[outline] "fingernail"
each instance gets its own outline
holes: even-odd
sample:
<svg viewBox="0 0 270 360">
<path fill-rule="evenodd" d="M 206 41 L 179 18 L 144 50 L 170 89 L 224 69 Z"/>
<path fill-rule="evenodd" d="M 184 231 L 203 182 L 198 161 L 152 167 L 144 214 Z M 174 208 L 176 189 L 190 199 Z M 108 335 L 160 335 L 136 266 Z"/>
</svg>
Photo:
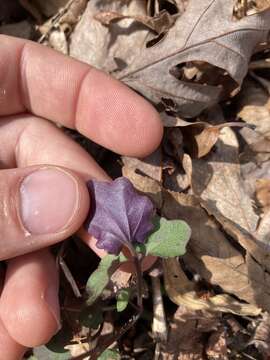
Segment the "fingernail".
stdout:
<svg viewBox="0 0 270 360">
<path fill-rule="evenodd" d="M 58 293 L 54 285 L 50 286 L 49 286 L 45 293 L 44 298 L 48 307 L 56 322 L 56 333 L 61 329 L 62 325 L 61 326 L 60 315 L 60 309 L 59 302 Z"/>
<path fill-rule="evenodd" d="M 76 181 L 71 175 L 59 169 L 46 168 L 36 171 L 25 177 L 20 186 L 20 210 L 21 220 L 24 226 L 31 234 L 36 235 L 56 233 L 64 229 L 72 218 L 78 206 L 78 190 Z"/>
</svg>

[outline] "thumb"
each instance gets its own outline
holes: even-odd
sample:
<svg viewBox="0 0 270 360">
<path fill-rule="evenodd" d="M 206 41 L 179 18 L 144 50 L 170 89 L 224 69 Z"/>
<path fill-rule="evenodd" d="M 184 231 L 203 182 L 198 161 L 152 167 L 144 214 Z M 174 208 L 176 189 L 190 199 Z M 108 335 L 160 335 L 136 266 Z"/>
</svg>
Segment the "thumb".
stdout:
<svg viewBox="0 0 270 360">
<path fill-rule="evenodd" d="M 71 171 L 61 167 L 41 165 L 30 167 L 6 170 L 0 170 L 0 260 L 9 258 L 33 251 L 45 247 L 63 240 L 78 230 L 87 215 L 89 207 L 89 198 L 88 191 L 83 181 L 75 174 Z"/>
</svg>

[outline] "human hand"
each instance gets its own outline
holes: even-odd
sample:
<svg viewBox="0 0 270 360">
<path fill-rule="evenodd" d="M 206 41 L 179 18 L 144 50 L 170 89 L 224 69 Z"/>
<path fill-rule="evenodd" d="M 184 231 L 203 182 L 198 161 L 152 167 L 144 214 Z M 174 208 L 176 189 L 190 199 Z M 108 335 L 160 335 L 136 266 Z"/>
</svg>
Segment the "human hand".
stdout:
<svg viewBox="0 0 270 360">
<path fill-rule="evenodd" d="M 27 347 L 33 347 L 47 342 L 59 328 L 58 275 L 54 260 L 46 247 L 65 239 L 80 228 L 88 212 L 90 199 L 84 182 L 91 178 L 103 180 L 109 179 L 106 174 L 84 150 L 47 119 L 77 130 L 97 143 L 118 153 L 134 156 L 145 156 L 157 147 L 162 137 L 162 127 L 157 113 L 144 99 L 116 80 L 93 68 L 35 43 L 0 35 L 0 165 L 2 169 L 0 177 L 0 260 L 7 260 L 6 274 L 2 270 L 0 274 L 2 292 L 0 299 L 0 360 L 21 359 Z M 94 244 L 90 241 L 89 245 L 97 252 Z"/>
</svg>

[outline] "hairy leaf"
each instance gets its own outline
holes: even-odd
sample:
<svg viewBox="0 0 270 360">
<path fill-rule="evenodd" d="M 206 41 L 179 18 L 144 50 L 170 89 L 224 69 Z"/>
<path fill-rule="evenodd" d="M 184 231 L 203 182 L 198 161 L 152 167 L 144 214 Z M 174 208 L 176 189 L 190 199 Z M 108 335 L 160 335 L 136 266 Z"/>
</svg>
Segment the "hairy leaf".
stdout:
<svg viewBox="0 0 270 360">
<path fill-rule="evenodd" d="M 130 293 L 130 289 L 128 288 L 124 288 L 120 290 L 117 295 L 117 301 L 116 305 L 118 313 L 119 312 L 121 312 L 125 310 L 128 304 Z"/>
<path fill-rule="evenodd" d="M 91 208 L 89 216 L 86 222 L 86 226 L 89 233 L 97 239 L 97 247 L 113 254 L 119 254 L 123 244 L 128 245 L 129 242 L 133 242 L 144 243 L 148 234 L 153 228 L 152 219 L 154 212 L 153 204 L 149 198 L 138 194 L 132 184 L 128 179 L 122 177 L 111 182 L 89 181 L 88 186 L 91 197 Z"/>
<path fill-rule="evenodd" d="M 34 348 L 33 353 L 34 356 L 39 360 L 67 360 L 71 358 L 71 352 L 66 347 L 70 342 L 72 335 L 69 330 L 64 327 L 50 340 L 50 342 L 45 345 Z"/>
<path fill-rule="evenodd" d="M 167 220 L 164 218 L 155 217 L 155 228 L 154 232 L 150 235 L 147 242 L 144 246 L 146 255 L 150 255 L 162 257 L 166 258 L 179 256 L 184 254 L 186 249 L 186 245 L 190 237 L 191 233 L 190 228 L 186 222 L 181 220 Z"/>
<path fill-rule="evenodd" d="M 108 283 L 112 274 L 116 270 L 120 263 L 119 256 L 109 254 L 103 258 L 102 258 L 97 269 L 92 273 L 87 282 L 86 289 L 89 296 L 87 300 L 87 304 L 89 305 L 93 304 L 96 300 L 101 294 Z"/>
<path fill-rule="evenodd" d="M 113 349 L 108 349 L 104 351 L 98 358 L 98 360 L 120 360 L 120 355 L 118 351 Z"/>
</svg>

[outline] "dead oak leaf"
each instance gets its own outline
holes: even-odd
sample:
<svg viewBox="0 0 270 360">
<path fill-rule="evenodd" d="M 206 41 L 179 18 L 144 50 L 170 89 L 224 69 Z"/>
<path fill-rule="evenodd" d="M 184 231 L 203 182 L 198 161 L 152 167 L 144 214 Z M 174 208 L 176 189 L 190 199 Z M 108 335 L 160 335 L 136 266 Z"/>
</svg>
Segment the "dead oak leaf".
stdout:
<svg viewBox="0 0 270 360">
<path fill-rule="evenodd" d="M 232 19 L 233 0 L 190 0 L 186 11 L 176 22 L 163 41 L 155 46 L 147 49 L 141 49 L 133 63 L 119 78 L 153 102 L 158 103 L 164 99 L 171 99 L 176 105 L 176 109 L 180 115 L 188 117 L 197 115 L 204 109 L 217 102 L 222 88 L 197 83 L 181 81 L 172 74 L 178 65 L 192 61 L 199 61 L 209 63 L 216 67 L 224 70 L 240 85 L 247 72 L 249 59 L 256 45 L 266 39 L 270 26 L 270 10 L 265 12 L 246 17 L 237 22 Z"/>
<path fill-rule="evenodd" d="M 249 303 L 260 305 L 262 301 L 264 308 L 270 309 L 270 295 L 265 284 L 266 278 L 270 278 L 267 274 L 263 275 L 263 268 L 258 265 L 250 278 L 250 270 L 253 264 L 247 265 L 245 258 L 240 251 L 235 248 L 220 229 L 217 223 L 202 209 L 198 200 L 193 196 L 170 191 L 163 191 L 163 200 L 162 215 L 170 219 L 183 219 L 188 223 L 192 231 L 192 235 L 188 245 L 187 252 L 183 258 L 186 266 L 194 272 L 200 274 L 200 276 L 211 284 L 218 285 L 225 291 L 232 294 Z"/>
<path fill-rule="evenodd" d="M 236 137 L 232 130 L 228 128 L 223 128 L 220 134 L 219 140 L 216 144 L 216 151 L 210 155 L 206 162 L 202 160 L 193 160 L 193 170 L 192 187 L 195 194 L 201 197 L 207 204 L 208 209 L 213 215 L 218 212 L 251 234 L 255 232 L 258 221 L 258 216 L 254 210 L 252 201 L 246 192 L 243 186 L 243 181 L 241 177 L 238 150 L 238 142 Z"/>
</svg>

